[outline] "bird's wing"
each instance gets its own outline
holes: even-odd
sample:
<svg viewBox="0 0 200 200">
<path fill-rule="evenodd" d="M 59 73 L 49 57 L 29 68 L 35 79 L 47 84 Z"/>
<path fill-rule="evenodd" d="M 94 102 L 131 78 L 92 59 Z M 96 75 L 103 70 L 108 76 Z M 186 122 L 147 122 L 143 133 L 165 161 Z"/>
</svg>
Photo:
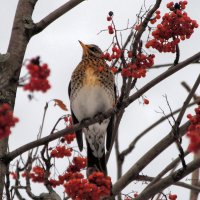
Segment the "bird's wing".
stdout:
<svg viewBox="0 0 200 200">
<path fill-rule="evenodd" d="M 79 130 L 75 132 L 76 136 L 76 139 L 78 144 L 79 150 L 82 151 L 83 149 L 83 141 L 82 134 L 82 130 Z M 75 116 L 72 109 L 71 110 L 71 114 L 73 122 L 73 124 L 75 124 L 79 123 L 79 122 Z M 71 89 L 71 80 L 68 87 L 68 93 L 70 99 Z"/>
<path fill-rule="evenodd" d="M 114 136 L 113 131 L 115 124 L 115 115 L 111 116 L 111 118 L 107 128 L 107 134 L 106 143 L 106 147 L 107 151 L 110 151 L 110 149 L 112 146 L 112 145 L 114 138 L 113 138 Z M 115 103 L 117 98 L 116 89 L 116 85 L 114 85 L 114 89 L 115 101 Z"/>
</svg>

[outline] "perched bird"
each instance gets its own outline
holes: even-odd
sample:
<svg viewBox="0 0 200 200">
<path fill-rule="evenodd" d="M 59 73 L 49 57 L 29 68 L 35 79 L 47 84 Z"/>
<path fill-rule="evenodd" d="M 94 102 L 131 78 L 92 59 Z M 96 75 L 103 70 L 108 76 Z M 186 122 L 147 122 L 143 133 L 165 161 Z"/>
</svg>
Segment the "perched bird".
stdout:
<svg viewBox="0 0 200 200">
<path fill-rule="evenodd" d="M 97 46 L 92 44 L 90 45 L 86 45 L 79 41 L 82 47 L 83 51 L 82 60 L 75 69 L 72 75 L 71 80 L 69 86 L 69 94 L 71 111 L 72 115 L 72 119 L 74 124 L 96 116 L 96 115 L 104 113 L 115 106 L 116 96 L 114 80 L 114 76 L 105 61 L 102 57 L 102 53 L 101 49 Z M 107 171 L 105 157 L 105 138 L 107 135 L 106 142 L 106 147 L 108 152 L 111 145 L 113 127 L 114 125 L 114 117 L 112 117 L 101 121 L 103 122 L 96 123 L 87 127 L 82 130 L 76 132 L 77 143 L 81 152 L 83 148 L 82 132 L 84 132 L 86 140 L 87 148 L 87 160 L 88 158 L 87 174 L 90 175 L 94 171 L 102 171 L 107 176 Z"/>
</svg>

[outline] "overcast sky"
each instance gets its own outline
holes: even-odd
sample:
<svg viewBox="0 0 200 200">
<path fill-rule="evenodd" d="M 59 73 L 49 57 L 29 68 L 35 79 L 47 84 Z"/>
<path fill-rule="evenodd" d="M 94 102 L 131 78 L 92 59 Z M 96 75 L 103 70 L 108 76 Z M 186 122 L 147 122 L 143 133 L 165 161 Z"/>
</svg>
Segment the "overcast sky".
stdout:
<svg viewBox="0 0 200 200">
<path fill-rule="evenodd" d="M 41 56 L 42 61 L 48 63 L 51 70 L 50 82 L 53 88 L 45 94 L 39 93 L 35 93 L 35 100 L 30 102 L 27 97 L 28 92 L 18 89 L 16 102 L 15 113 L 20 119 L 10 138 L 10 150 L 13 150 L 21 145 L 36 139 L 41 122 L 45 103 L 55 98 L 63 100 L 69 108 L 69 102 L 67 89 L 71 74 L 75 67 L 80 61 L 82 54 L 82 50 L 78 42 L 78 40 L 91 44 L 97 44 L 104 51 L 110 44 L 113 38 L 105 32 L 98 34 L 101 30 L 105 29 L 109 24 L 106 20 L 107 13 L 111 10 L 114 12 L 114 18 L 117 28 L 121 29 L 125 28 L 128 20 L 132 24 L 136 21 L 136 16 L 144 0 L 128 0 L 124 1 L 120 0 L 89 0 L 84 2 L 57 20 L 42 32 L 32 38 L 28 46 L 25 56 L 26 59 L 32 58 L 38 55 Z M 191 65 L 172 76 L 155 87 L 145 94 L 150 101 L 149 105 L 145 106 L 136 101 L 127 109 L 119 129 L 119 133 L 120 149 L 123 150 L 135 136 L 162 116 L 158 111 L 160 106 L 166 113 L 170 113 L 163 95 L 166 94 L 172 109 L 179 108 L 182 104 L 186 97 L 187 93 L 184 88 L 180 85 L 180 81 L 186 81 L 191 87 L 200 72 L 200 65 Z M 167 121 L 151 132 L 137 144 L 136 148 L 130 156 L 125 160 L 126 164 L 124 168 L 124 172 L 132 166 L 146 151 L 167 134 L 171 130 Z M 0 52 L 5 54 L 8 44 L 13 20 L 18 0 L 1 0 L 0 13 L 0 22 L 1 26 L 0 33 Z M 147 167 L 142 173 L 155 176 L 165 165 L 178 156 L 178 152 L 174 146 L 167 150 Z M 36 22 L 67 1 L 61 0 L 38 0 L 32 19 Z M 200 50 L 200 32 L 198 28 L 189 41 L 185 41 L 180 45 L 181 51 L 181 61 L 196 53 Z M 43 135 L 48 135 L 53 126 L 59 117 L 65 113 L 51 103 L 48 110 Z M 190 17 L 196 20 L 200 23 L 200 13 L 199 15 L 200 2 L 196 0 L 190 0 L 187 10 Z M 173 62 L 174 54 L 165 54 L 161 55 L 150 49 L 149 53 L 156 53 L 156 64 Z M 170 187 L 170 189 L 165 191 L 178 194 L 179 199 L 183 200 L 188 199 L 189 191 L 178 187 Z M 165 70 L 164 69 L 150 71 L 145 79 L 138 81 L 137 88 L 139 88 Z M 116 172 L 114 155 L 113 153 L 108 165 L 108 172 L 114 181 Z M 136 191 L 140 192 L 142 184 L 131 183 L 123 193 L 128 193 L 132 191 Z M 187 149 L 188 140 L 184 137 L 183 144 L 184 148 Z M 148 0 L 147 5 L 153 4 L 154 0 Z M 163 3 L 161 11 L 165 12 L 166 10 Z M 120 83 L 117 78 L 118 87 L 120 87 Z M 122 36 L 125 40 L 126 33 Z M 22 70 L 22 76 L 26 71 Z M 200 94 L 199 88 L 197 93 Z M 170 2 L 165 0 L 163 2 Z"/>
</svg>

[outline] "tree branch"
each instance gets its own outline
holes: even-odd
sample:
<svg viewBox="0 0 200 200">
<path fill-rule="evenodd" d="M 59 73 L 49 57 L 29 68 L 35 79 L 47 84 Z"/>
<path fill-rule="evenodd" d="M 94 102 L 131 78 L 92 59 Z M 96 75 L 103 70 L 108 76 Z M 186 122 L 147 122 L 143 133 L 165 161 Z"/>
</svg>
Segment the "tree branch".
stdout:
<svg viewBox="0 0 200 200">
<path fill-rule="evenodd" d="M 189 184 L 187 184 L 183 182 L 176 182 L 172 184 L 174 185 L 186 188 L 191 190 L 192 191 L 200 192 L 200 187 L 191 185 Z M 141 175 L 140 175 L 137 180 L 140 181 L 147 181 L 152 182 L 150 181 L 154 180 L 154 177 L 147 176 Z"/>
<path fill-rule="evenodd" d="M 170 68 L 160 75 L 154 79 L 144 86 L 139 90 L 131 96 L 128 99 L 124 106 L 127 107 L 127 104 L 129 104 L 133 102 L 134 101 L 151 88 L 157 84 L 171 75 L 175 73 L 185 67 L 193 62 L 194 62 L 200 59 L 200 52 L 199 52 L 194 55 L 183 61 L 175 66 Z"/>
<path fill-rule="evenodd" d="M 133 44 L 133 48 L 132 53 L 133 51 L 133 57 L 137 56 L 136 55 L 136 51 L 137 51 L 138 44 L 140 41 L 141 37 L 145 30 L 147 26 L 147 25 L 155 11 L 159 8 L 162 0 L 156 0 L 156 2 L 152 9 L 149 11 L 146 17 L 142 23 L 138 32 L 135 37 L 134 43 Z"/>
<path fill-rule="evenodd" d="M 187 108 L 190 101 L 194 95 L 200 83 L 200 73 L 199 76 L 198 76 L 196 81 L 195 82 L 195 83 L 192 88 L 183 104 L 182 108 L 178 116 L 176 121 L 176 125 L 179 126 L 179 124 L 180 124 L 184 114 Z"/>
<path fill-rule="evenodd" d="M 61 16 L 78 5 L 79 4 L 83 2 L 85 0 L 69 0 L 69 1 L 45 17 L 39 22 L 35 24 L 33 28 L 34 30 L 33 29 L 33 34 L 37 34 L 42 31 L 49 25 L 56 20 Z"/>
<path fill-rule="evenodd" d="M 175 140 L 174 136 L 173 138 L 173 133 L 172 131 L 153 147 L 141 158 L 119 179 L 113 186 L 113 191 L 112 191 L 114 195 L 117 195 L 121 190 L 138 177 L 139 173 L 155 158 L 163 151 L 172 144 Z M 180 131 L 180 135 L 184 135 L 186 132 L 187 128 L 188 128 L 190 123 L 188 122 L 185 123 L 185 124 L 181 126 Z"/>
<path fill-rule="evenodd" d="M 200 167 L 200 158 L 193 161 L 188 164 L 186 169 L 182 168 L 177 170 L 168 176 L 162 179 L 150 187 L 148 188 L 137 197 L 134 199 L 137 200 L 148 199 L 164 189 L 180 180 L 184 177 L 191 173 L 192 172 L 196 169 Z"/>
<path fill-rule="evenodd" d="M 124 157 L 130 153 L 131 153 L 131 152 L 135 147 L 136 143 L 146 134 L 151 130 L 161 123 L 167 119 L 171 116 L 171 113 L 167 115 L 162 117 L 147 128 L 143 131 L 131 142 L 127 148 L 120 153 L 120 156 L 123 157 Z M 196 100 L 188 105 L 188 107 L 193 106 L 195 104 L 196 104 L 200 103 L 200 98 Z M 179 109 L 175 110 L 172 114 L 174 115 L 178 113 L 181 109 L 180 107 Z"/>
</svg>

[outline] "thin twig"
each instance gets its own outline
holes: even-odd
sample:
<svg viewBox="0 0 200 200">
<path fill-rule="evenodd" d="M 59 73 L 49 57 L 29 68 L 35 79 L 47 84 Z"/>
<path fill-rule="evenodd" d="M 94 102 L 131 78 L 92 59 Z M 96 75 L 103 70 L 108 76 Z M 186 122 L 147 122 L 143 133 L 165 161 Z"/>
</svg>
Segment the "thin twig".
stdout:
<svg viewBox="0 0 200 200">
<path fill-rule="evenodd" d="M 171 116 L 171 113 L 167 115 L 163 117 L 162 117 L 147 128 L 143 131 L 131 142 L 127 148 L 128 149 L 123 150 L 120 155 L 122 157 L 124 157 L 130 153 L 134 149 L 136 144 L 143 136 L 149 132 L 154 128 L 164 121 Z M 189 104 L 188 107 L 192 106 L 196 104 L 200 103 L 200 98 L 195 101 Z M 174 111 L 173 110 L 173 115 L 178 114 L 176 113 L 180 112 L 181 108 L 178 109 Z"/>
</svg>

